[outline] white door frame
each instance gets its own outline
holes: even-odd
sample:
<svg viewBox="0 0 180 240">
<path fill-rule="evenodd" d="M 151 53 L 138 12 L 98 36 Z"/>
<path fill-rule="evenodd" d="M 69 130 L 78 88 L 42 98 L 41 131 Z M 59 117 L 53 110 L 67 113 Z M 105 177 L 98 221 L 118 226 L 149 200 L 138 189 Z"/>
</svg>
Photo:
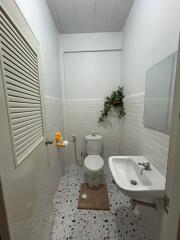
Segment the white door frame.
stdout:
<svg viewBox="0 0 180 240">
<path fill-rule="evenodd" d="M 169 199 L 168 214 L 164 210 L 162 221 L 161 240 L 179 240 L 180 236 L 178 236 L 180 231 L 179 227 L 180 207 L 180 40 L 179 43 L 179 48 L 177 58 L 177 65 L 175 85 L 174 98 L 173 102 L 172 125 L 172 131 L 170 137 L 168 164 L 166 180 L 166 194 Z"/>
<path fill-rule="evenodd" d="M 24 234 L 28 237 L 31 232 L 31 227 L 33 227 L 33 234 L 32 239 L 49 239 L 51 228 L 53 222 L 47 222 L 46 226 L 43 221 L 47 219 L 52 208 L 50 205 L 46 205 L 52 200 L 52 195 L 50 187 L 50 174 L 48 162 L 47 148 L 44 143 L 44 138 L 42 141 L 23 162 L 16 167 L 14 163 L 14 158 L 13 158 L 11 141 L 8 123 L 7 109 L 6 104 L 4 90 L 1 86 L 0 92 L 1 108 L 0 106 L 1 126 L 1 130 L 0 139 L 1 143 L 0 148 L 1 155 L 0 164 L 0 175 L 2 187 L 0 190 L 0 224 L 3 232 L 0 232 L 2 239 L 0 240 L 8 240 L 8 229 L 11 240 L 17 239 L 21 240 L 25 239 Z M 44 137 L 46 137 L 46 127 L 43 94 L 42 80 L 40 68 L 40 63 L 39 44 L 36 38 L 32 32 L 25 19 L 16 4 L 14 0 L 0 0 L 0 6 L 11 19 L 21 33 L 28 41 L 38 56 L 38 64 L 41 99 L 44 133 Z M 3 85 L 1 62 L 0 60 L 0 81 L 2 87 Z M 3 220 L 3 226 L 1 223 Z"/>
</svg>

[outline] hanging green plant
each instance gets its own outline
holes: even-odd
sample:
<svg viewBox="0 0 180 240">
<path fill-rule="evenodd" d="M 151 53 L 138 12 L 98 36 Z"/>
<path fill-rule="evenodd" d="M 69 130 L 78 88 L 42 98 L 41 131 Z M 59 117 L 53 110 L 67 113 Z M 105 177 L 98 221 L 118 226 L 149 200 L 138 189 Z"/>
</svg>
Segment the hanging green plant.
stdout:
<svg viewBox="0 0 180 240">
<path fill-rule="evenodd" d="M 117 91 L 112 91 L 111 95 L 106 97 L 105 99 L 104 106 L 103 110 L 99 113 L 101 113 L 99 119 L 98 118 L 98 123 L 99 123 L 103 122 L 108 115 L 110 111 L 114 108 L 117 110 L 118 110 L 118 118 L 121 119 L 125 114 L 124 105 L 123 100 L 125 96 L 123 92 L 123 87 L 121 87 L 119 86 Z"/>
</svg>

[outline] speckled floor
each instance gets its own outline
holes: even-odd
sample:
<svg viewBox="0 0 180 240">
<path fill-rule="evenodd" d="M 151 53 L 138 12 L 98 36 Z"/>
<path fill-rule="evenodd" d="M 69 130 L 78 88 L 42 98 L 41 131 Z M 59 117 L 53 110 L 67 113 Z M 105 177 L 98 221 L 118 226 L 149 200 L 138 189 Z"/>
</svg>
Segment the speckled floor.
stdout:
<svg viewBox="0 0 180 240">
<path fill-rule="evenodd" d="M 65 175 L 62 178 L 59 186 L 54 198 L 54 224 L 52 234 L 52 240 L 66 240 L 70 239 L 75 240 L 142 240 L 148 240 L 146 236 L 143 228 L 141 222 L 141 218 L 133 213 L 130 209 L 129 198 L 119 191 L 113 180 L 109 169 L 107 168 L 104 170 L 105 178 L 107 184 L 110 204 L 110 211 L 82 210 L 77 209 L 79 194 L 80 183 L 84 182 L 83 181 L 83 168 L 78 168 L 78 176 L 76 170 L 76 166 L 72 165 L 66 169 Z"/>
</svg>

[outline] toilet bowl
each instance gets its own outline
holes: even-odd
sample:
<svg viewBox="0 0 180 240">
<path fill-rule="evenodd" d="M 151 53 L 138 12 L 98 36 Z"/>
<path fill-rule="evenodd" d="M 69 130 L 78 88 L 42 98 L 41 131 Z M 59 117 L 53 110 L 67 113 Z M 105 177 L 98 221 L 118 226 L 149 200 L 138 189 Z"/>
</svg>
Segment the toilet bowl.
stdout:
<svg viewBox="0 0 180 240">
<path fill-rule="evenodd" d="M 84 161 L 84 165 L 85 173 L 84 177 L 85 183 L 87 183 L 90 188 L 98 188 L 103 182 L 104 184 L 104 176 L 103 171 L 104 161 L 100 154 L 101 154 L 102 150 L 102 136 L 98 135 L 93 131 L 89 136 L 88 134 L 85 138 L 86 146 L 86 151 L 87 155 Z"/>
<path fill-rule="evenodd" d="M 99 155 L 89 155 L 85 158 L 84 163 L 84 165 L 86 169 L 92 172 L 97 172 L 102 170 L 104 165 L 104 161 L 102 157 Z"/>
</svg>

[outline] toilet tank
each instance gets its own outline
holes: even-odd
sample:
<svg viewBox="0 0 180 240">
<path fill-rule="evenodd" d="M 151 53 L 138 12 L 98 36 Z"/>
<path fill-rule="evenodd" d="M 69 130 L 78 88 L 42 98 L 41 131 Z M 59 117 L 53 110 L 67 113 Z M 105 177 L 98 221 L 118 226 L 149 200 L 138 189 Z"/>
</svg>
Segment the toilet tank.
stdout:
<svg viewBox="0 0 180 240">
<path fill-rule="evenodd" d="M 95 135 L 97 134 L 93 131 L 91 135 L 87 135 L 85 138 L 86 146 L 86 153 L 89 155 L 101 155 L 102 151 L 102 136 L 98 135 Z"/>
</svg>

